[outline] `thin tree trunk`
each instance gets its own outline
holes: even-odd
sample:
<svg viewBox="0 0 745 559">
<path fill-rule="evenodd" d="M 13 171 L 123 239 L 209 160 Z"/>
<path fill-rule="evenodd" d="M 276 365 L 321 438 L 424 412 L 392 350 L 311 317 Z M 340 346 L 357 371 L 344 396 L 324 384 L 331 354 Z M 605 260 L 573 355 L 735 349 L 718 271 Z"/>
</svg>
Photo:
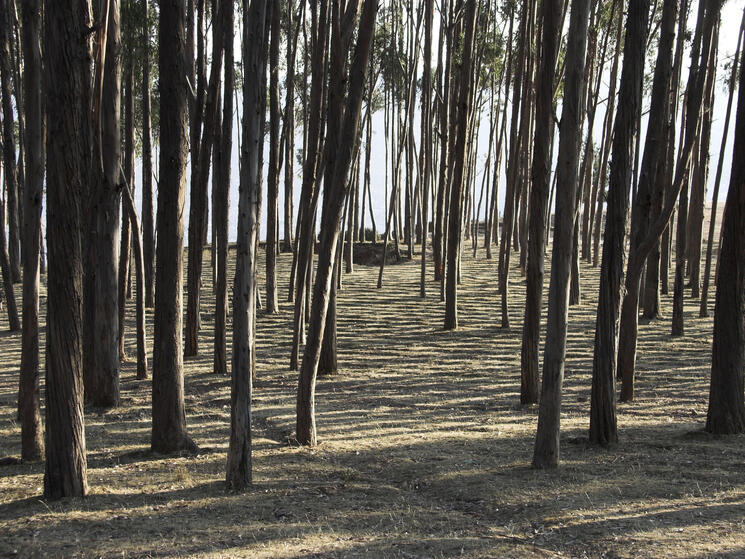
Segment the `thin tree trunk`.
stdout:
<svg viewBox="0 0 745 559">
<path fill-rule="evenodd" d="M 607 205 L 607 216 L 600 276 L 600 284 L 594 350 L 589 438 L 591 443 L 605 445 L 617 442 L 615 379 L 617 333 L 624 265 L 624 250 L 626 219 L 629 206 L 629 194 L 631 183 L 631 164 L 630 157 L 639 105 L 641 101 L 644 64 L 644 47 L 646 43 L 649 3 L 643 0 L 630 0 L 626 28 L 624 48 L 624 58 L 619 89 L 619 109 L 615 124 Z"/>
<path fill-rule="evenodd" d="M 19 403 L 21 426 L 21 458 L 25 461 L 38 461 L 42 459 L 44 446 L 40 407 L 39 314 L 39 267 L 41 218 L 44 172 L 43 147 L 43 121 L 41 96 L 42 80 L 42 67 L 40 37 L 41 33 L 41 0 L 30 0 L 22 4 L 24 69 L 24 92 L 27 129 L 25 136 L 28 171 L 24 191 L 24 247 L 22 253 L 24 273 L 23 278 L 23 324 Z"/>
<path fill-rule="evenodd" d="M 279 55 L 281 23 L 279 2 L 275 1 L 271 3 L 270 24 L 269 71 L 270 75 L 269 92 L 269 154 L 267 182 L 267 220 L 266 243 L 266 312 L 271 315 L 278 312 L 276 256 L 279 241 L 277 231 L 279 213 L 278 202 L 281 159 L 280 150 L 280 125 L 281 113 L 279 105 L 280 101 L 279 80 Z"/>
<path fill-rule="evenodd" d="M 142 207 L 143 249 L 145 276 L 146 307 L 154 308 L 155 294 L 154 287 L 155 263 L 154 217 L 153 198 L 152 138 L 151 123 L 150 44 L 150 26 L 148 18 L 149 9 L 148 4 L 149 0 L 142 0 L 142 42 L 144 51 L 142 57 L 142 121 L 143 125 L 142 134 Z"/>
<path fill-rule="evenodd" d="M 558 466 L 560 454 L 560 421 L 563 377 L 565 364 L 568 309 L 568 286 L 572 256 L 575 208 L 575 201 L 577 197 L 580 131 L 583 118 L 581 96 L 584 85 L 584 76 L 581 63 L 585 56 L 590 0 L 573 0 L 567 49 L 567 65 L 561 123 L 557 169 L 557 187 L 554 237 L 548 307 L 548 313 L 538 425 L 532 464 L 534 468 L 554 468 Z"/>
</svg>

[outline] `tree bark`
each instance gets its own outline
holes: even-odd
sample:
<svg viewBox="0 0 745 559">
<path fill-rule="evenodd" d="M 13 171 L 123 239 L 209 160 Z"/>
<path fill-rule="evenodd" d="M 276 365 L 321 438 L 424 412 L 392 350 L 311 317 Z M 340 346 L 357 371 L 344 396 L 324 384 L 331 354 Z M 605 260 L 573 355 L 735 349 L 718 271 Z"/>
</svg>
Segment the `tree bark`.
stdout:
<svg viewBox="0 0 745 559">
<path fill-rule="evenodd" d="M 706 427 L 707 432 L 719 434 L 732 434 L 745 432 L 744 372 L 745 368 L 745 161 L 741 155 L 745 150 L 745 55 L 741 58 L 739 88 L 732 168 L 729 188 L 722 225 L 722 234 L 718 273 L 716 280 L 717 290 L 716 294 L 710 390 Z"/>
<path fill-rule="evenodd" d="M 374 34 L 378 0 L 365 0 L 360 21 L 357 43 L 350 67 L 349 86 L 339 142 L 333 180 L 327 186 L 321 229 L 321 238 L 307 342 L 305 347 L 299 381 L 297 407 L 296 435 L 299 443 L 314 446 L 317 441 L 314 408 L 315 384 L 325 326 L 325 321 L 333 276 L 333 269 L 339 235 L 339 225 L 348 187 L 348 177 L 354 151 L 355 137 L 358 132 L 364 86 L 372 41 Z"/>
<path fill-rule="evenodd" d="M 521 387 L 520 404 L 537 404 L 539 395 L 539 354 L 540 324 L 545 266 L 545 231 L 547 224 L 547 208 L 550 186 L 551 165 L 550 146 L 553 127 L 553 90 L 560 30 L 561 0 L 544 0 L 541 6 L 542 41 L 536 91 L 536 116 L 532 168 L 532 185 L 530 196 L 526 297 L 521 350 Z"/>
<path fill-rule="evenodd" d="M 83 403 L 82 358 L 82 295 L 81 207 L 88 177 L 91 140 L 86 123 L 90 123 L 90 53 L 87 32 L 91 25 L 90 8 L 87 0 L 74 0 L 70 2 L 47 1 L 44 5 L 45 88 L 47 117 L 47 222 L 49 259 L 46 352 L 46 457 L 44 479 L 44 497 L 51 499 L 86 496 L 88 489 L 87 482 Z"/>
<path fill-rule="evenodd" d="M 562 111 L 557 169 L 557 187 L 551 274 L 549 289 L 548 313 L 538 425 L 532 464 L 535 468 L 557 468 L 560 455 L 560 419 L 563 377 L 565 364 L 568 308 L 568 285 L 572 260 L 575 210 L 575 202 L 577 197 L 580 130 L 583 117 L 581 95 L 584 85 L 582 66 L 586 48 L 590 0 L 573 0 L 567 49 L 567 65 Z"/>
<path fill-rule="evenodd" d="M 161 3 L 159 27 L 159 84 L 161 104 L 160 125 L 160 183 L 158 191 L 158 230 L 153 355 L 152 429 L 151 447 L 153 451 L 161 453 L 198 450 L 187 433 L 185 414 L 182 336 L 183 330 L 182 311 L 184 210 L 186 187 L 187 130 L 187 95 L 185 48 L 185 19 L 184 0 Z"/>
<path fill-rule="evenodd" d="M 619 107 L 614 129 L 607 206 L 607 216 L 600 275 L 600 287 L 596 325 L 593 366 L 589 440 L 595 444 L 608 445 L 617 442 L 615 379 L 616 375 L 616 350 L 621 292 L 624 264 L 624 248 L 626 219 L 629 206 L 629 192 L 631 184 L 631 157 L 638 108 L 641 101 L 644 64 L 644 47 L 646 43 L 649 3 L 643 0 L 630 0 L 627 19 L 624 49 L 624 58 L 619 89 Z"/>
<path fill-rule="evenodd" d="M 42 459 L 44 446 L 40 407 L 39 314 L 39 267 L 41 220 L 44 172 L 43 145 L 43 121 L 41 97 L 42 91 L 42 67 L 40 37 L 41 33 L 41 0 L 29 0 L 22 5 L 24 70 L 24 91 L 27 128 L 25 132 L 27 173 L 24 191 L 24 247 L 22 253 L 24 273 L 23 278 L 23 323 L 19 403 L 21 426 L 21 458 L 25 461 L 38 461 Z"/>
<path fill-rule="evenodd" d="M 276 264 L 279 239 L 277 233 L 279 213 L 278 202 L 281 159 L 280 161 L 280 125 L 281 113 L 279 105 L 280 100 L 279 79 L 280 15 L 280 9 L 279 2 L 274 1 L 272 5 L 270 17 L 271 21 L 269 63 L 270 80 L 269 89 L 269 154 L 267 182 L 267 206 L 266 257 L 266 311 L 269 315 L 278 313 L 277 280 Z"/>
<path fill-rule="evenodd" d="M 261 129 L 265 111 L 265 99 L 262 95 L 262 80 L 258 78 L 265 73 L 266 55 L 264 47 L 264 37 L 266 21 L 267 0 L 243 0 L 244 23 L 243 28 L 243 59 L 247 73 L 257 78 L 244 85 L 241 164 L 240 173 L 239 212 L 233 306 L 233 345 L 231 395 L 231 428 L 226 477 L 228 488 L 234 491 L 243 491 L 252 483 L 251 444 L 251 411 L 252 377 L 255 366 L 255 334 L 254 327 L 256 312 L 256 238 L 258 234 L 258 211 L 261 167 L 260 163 L 262 146 Z"/>
<path fill-rule="evenodd" d="M 154 307 L 155 246 L 154 233 L 153 182 L 152 149 L 151 112 L 150 55 L 150 30 L 148 0 L 142 0 L 142 44 L 143 48 L 142 61 L 142 120 L 143 124 L 142 135 L 142 208 L 143 250 L 145 278 L 146 305 L 149 309 Z"/>
</svg>

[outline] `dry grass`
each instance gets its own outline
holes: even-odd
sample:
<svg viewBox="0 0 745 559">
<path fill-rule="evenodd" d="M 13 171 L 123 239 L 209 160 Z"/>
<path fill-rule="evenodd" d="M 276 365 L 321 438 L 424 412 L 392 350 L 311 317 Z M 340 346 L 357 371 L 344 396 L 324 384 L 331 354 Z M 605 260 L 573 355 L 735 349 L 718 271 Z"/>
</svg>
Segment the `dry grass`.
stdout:
<svg viewBox="0 0 745 559">
<path fill-rule="evenodd" d="M 149 454 L 149 381 L 136 381 L 133 362 L 122 365 L 122 407 L 109 411 L 86 410 L 90 495 L 87 499 L 45 503 L 40 499 L 43 465 L 25 464 L 0 468 L 0 556 L 330 558 L 335 557 L 736 557 L 745 555 L 745 453 L 743 437 L 716 438 L 701 432 L 706 412 L 712 319 L 699 319 L 697 301 L 686 301 L 686 338 L 670 338 L 668 319 L 641 327 L 637 402 L 619 406 L 620 444 L 608 450 L 586 445 L 597 271 L 584 267 L 582 305 L 572 308 L 562 427 L 562 467 L 554 473 L 530 469 L 537 408 L 519 406 L 519 352 L 524 284 L 517 274 L 512 278 L 512 330 L 499 330 L 496 262 L 464 256 L 460 295 L 460 330 L 448 333 L 441 330 L 444 307 L 431 280 L 427 300 L 418 298 L 419 262 L 387 267 L 384 290 L 376 290 L 377 268 L 359 266 L 345 281 L 339 304 L 340 374 L 319 380 L 317 403 L 320 446 L 312 450 L 291 445 L 297 374 L 288 370 L 291 305 L 281 301 L 279 315 L 258 317 L 258 368 L 254 407 L 254 488 L 244 495 L 227 494 L 223 483 L 229 425 L 229 381 L 213 376 L 211 351 L 213 294 L 207 289 L 199 358 L 186 360 L 187 422 L 203 453 L 195 457 L 166 457 Z M 21 335 L 3 335 L 0 339 L 0 456 L 19 454 L 20 430 L 14 415 Z M 280 256 L 281 300 L 285 298 L 290 256 Z M 663 297 L 665 317 L 671 314 L 671 300 Z M 129 329 L 128 351 L 134 355 L 134 340 Z"/>
</svg>

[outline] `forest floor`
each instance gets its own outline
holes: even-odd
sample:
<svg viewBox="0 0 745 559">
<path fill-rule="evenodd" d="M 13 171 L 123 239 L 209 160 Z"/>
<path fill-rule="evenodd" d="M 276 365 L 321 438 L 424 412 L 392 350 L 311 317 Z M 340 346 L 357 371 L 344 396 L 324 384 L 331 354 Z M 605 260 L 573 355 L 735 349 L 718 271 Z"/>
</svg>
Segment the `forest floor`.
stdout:
<svg viewBox="0 0 745 559">
<path fill-rule="evenodd" d="M 514 263 L 510 294 L 512 329 L 500 329 L 495 260 L 473 259 L 469 248 L 464 251 L 457 332 L 442 331 L 444 306 L 439 299 L 439 285 L 428 279 L 426 300 L 419 299 L 419 260 L 386 267 L 383 290 L 376 289 L 377 267 L 359 266 L 345 278 L 339 301 L 339 374 L 319 380 L 316 397 L 319 446 L 311 450 L 293 444 L 297 373 L 289 370 L 291 305 L 285 301 L 291 256 L 279 257 L 280 314 L 259 313 L 254 412 L 253 489 L 244 494 L 226 494 L 224 481 L 229 429 L 230 382 L 212 374 L 212 294 L 207 257 L 199 358 L 184 360 L 188 430 L 203 450 L 198 456 L 161 456 L 150 453 L 150 381 L 136 381 L 133 361 L 122 365 L 122 407 L 106 411 L 86 409 L 89 497 L 58 502 L 41 500 L 43 464 L 22 464 L 0 467 L 0 557 L 242 557 L 263 558 L 608 557 L 745 557 L 745 437 L 716 437 L 704 434 L 711 353 L 712 319 L 698 319 L 698 300 L 685 299 L 686 336 L 670 337 L 671 296 L 662 296 L 664 319 L 640 326 L 636 402 L 618 405 L 619 444 L 599 449 L 586 443 L 598 270 L 582 265 L 582 304 L 571 308 L 562 425 L 561 467 L 554 472 L 530 469 L 538 408 L 519 406 L 519 365 L 524 283 Z M 20 432 L 15 413 L 21 334 L 0 334 L 0 457 L 20 455 Z M 128 303 L 127 350 L 134 356 L 133 307 Z M 152 336 L 152 312 L 148 311 L 148 329 Z"/>
</svg>

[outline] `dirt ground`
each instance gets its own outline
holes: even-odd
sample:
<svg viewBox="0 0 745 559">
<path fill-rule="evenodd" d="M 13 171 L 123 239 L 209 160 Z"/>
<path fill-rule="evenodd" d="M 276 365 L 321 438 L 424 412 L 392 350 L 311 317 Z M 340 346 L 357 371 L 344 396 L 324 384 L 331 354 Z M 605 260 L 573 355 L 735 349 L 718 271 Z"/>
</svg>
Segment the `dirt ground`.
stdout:
<svg viewBox="0 0 745 559">
<path fill-rule="evenodd" d="M 511 287 L 512 330 L 500 330 L 495 260 L 475 259 L 465 250 L 459 300 L 459 331 L 443 332 L 439 285 L 429 280 L 427 299 L 419 299 L 419 261 L 387 266 L 382 290 L 376 289 L 377 267 L 359 266 L 345 278 L 339 301 L 339 374 L 319 381 L 317 392 L 319 447 L 307 450 L 292 443 L 297 374 L 289 370 L 291 305 L 286 300 L 290 255 L 279 258 L 280 314 L 258 318 L 258 375 L 254 395 L 254 487 L 245 494 L 226 494 L 224 482 L 229 423 L 229 379 L 212 375 L 213 297 L 207 257 L 199 358 L 185 360 L 187 423 L 202 452 L 196 457 L 169 457 L 150 454 L 150 382 L 135 380 L 135 363 L 122 365 L 122 406 L 110 411 L 86 409 L 89 497 L 53 503 L 41 500 L 43 464 L 23 464 L 0 467 L 0 557 L 243 557 L 260 558 L 613 557 L 745 557 L 745 437 L 713 437 L 702 432 L 707 408 L 712 319 L 698 319 L 698 301 L 686 300 L 686 337 L 670 337 L 671 297 L 663 296 L 664 319 L 640 327 L 637 401 L 618 406 L 619 444 L 606 450 L 586 444 L 598 271 L 583 265 L 582 304 L 571 308 L 568 356 L 562 418 L 562 461 L 557 472 L 530 469 L 538 408 L 519 406 L 519 362 L 524 282 L 514 266 Z M 0 334 L 0 456 L 20 456 L 20 429 L 15 416 L 21 334 Z M 135 354 L 131 301 L 126 345 L 131 356 Z"/>
</svg>

